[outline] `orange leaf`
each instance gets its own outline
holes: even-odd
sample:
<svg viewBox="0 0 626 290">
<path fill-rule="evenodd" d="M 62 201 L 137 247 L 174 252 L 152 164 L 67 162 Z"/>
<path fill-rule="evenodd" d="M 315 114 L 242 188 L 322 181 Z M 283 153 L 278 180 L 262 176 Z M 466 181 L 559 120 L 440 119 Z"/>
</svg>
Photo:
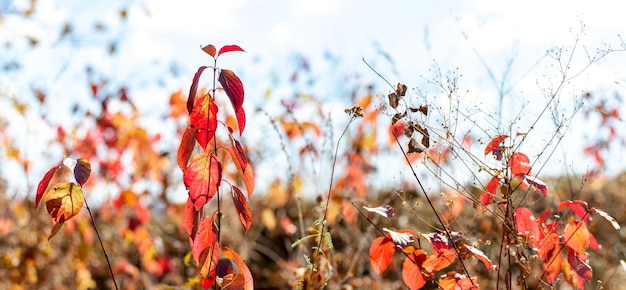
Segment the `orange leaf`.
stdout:
<svg viewBox="0 0 626 290">
<path fill-rule="evenodd" d="M 216 55 L 216 47 L 214 45 L 210 44 L 203 47 L 202 48 L 203 51 L 213 57 L 217 56 Z"/>
<path fill-rule="evenodd" d="M 427 258 L 422 265 L 422 268 L 428 273 L 434 273 L 447 267 L 453 263 L 456 259 L 456 254 L 454 250 L 449 248 L 442 248 L 435 251 L 435 253 Z"/>
<path fill-rule="evenodd" d="M 245 113 L 242 107 L 244 100 L 244 88 L 241 81 L 232 70 L 222 69 L 219 76 L 218 81 L 222 84 L 223 88 L 230 100 L 238 121 L 239 130 L 240 136 L 243 132 L 245 127 Z"/>
<path fill-rule="evenodd" d="M 183 179 L 185 185 L 189 192 L 189 196 L 194 203 L 195 209 L 198 210 L 210 200 L 216 193 L 221 182 L 222 170 L 221 164 L 215 155 L 213 155 L 209 152 L 204 152 L 193 157 L 188 167 L 184 170 Z"/>
<path fill-rule="evenodd" d="M 426 280 L 424 276 L 421 271 L 422 270 L 421 266 L 427 257 L 426 253 L 420 249 L 416 249 L 405 258 L 402 267 L 402 278 L 404 282 L 411 290 L 418 289 L 422 287 L 426 284 Z"/>
<path fill-rule="evenodd" d="M 44 200 L 48 212 L 55 222 L 63 222 L 78 214 L 84 204 L 84 196 L 81 188 L 77 183 L 65 182 L 56 185 L 49 191 Z"/>
<path fill-rule="evenodd" d="M 565 227 L 563 233 L 563 238 L 567 246 L 579 254 L 583 254 L 589 243 L 589 233 L 586 226 L 584 222 L 578 221 L 580 222 L 573 221 L 569 221 Z"/>
<path fill-rule="evenodd" d="M 496 148 L 500 146 L 501 142 L 505 139 L 509 137 L 509 135 L 504 134 L 502 135 L 498 135 L 493 138 L 487 145 L 485 148 L 484 153 L 486 155 L 490 154 L 488 153 L 493 153 Z"/>
<path fill-rule="evenodd" d="M 231 195 L 233 199 L 234 205 L 239 217 L 241 223 L 244 228 L 244 233 L 247 233 L 251 225 L 252 221 L 252 212 L 249 204 L 246 198 L 238 187 L 233 186 Z"/>
<path fill-rule="evenodd" d="M 39 183 L 37 188 L 36 197 L 36 208 L 38 208 L 40 202 L 43 196 L 47 189 L 52 178 L 56 172 L 59 168 L 59 166 L 54 166 L 56 167 L 53 167 L 47 172 Z"/>
<path fill-rule="evenodd" d="M 588 204 L 586 201 L 580 200 L 567 200 L 562 202 L 561 202 L 558 207 L 558 209 L 560 212 L 563 208 L 572 206 L 572 205 L 576 204 L 584 206 L 584 208 L 588 209 Z"/>
<path fill-rule="evenodd" d="M 372 243 L 370 247 L 369 258 L 372 267 L 376 273 L 380 275 L 381 273 L 385 271 L 391 262 L 393 255 L 395 251 L 395 246 L 393 242 L 390 238 L 386 237 L 377 237 Z"/>
<path fill-rule="evenodd" d="M 194 260 L 201 265 L 201 275 L 203 278 L 207 276 L 212 272 L 213 272 L 217 264 L 217 260 L 219 257 L 219 246 L 217 243 L 217 237 L 218 229 L 214 223 L 214 219 L 217 211 L 209 217 L 203 219 L 200 223 L 196 237 L 192 245 L 192 253 Z"/>
<path fill-rule="evenodd" d="M 530 161 L 527 155 L 524 154 L 519 152 L 514 152 L 516 153 L 513 153 L 509 160 L 509 164 L 512 176 L 516 176 L 523 175 L 523 176 L 531 174 L 531 170 Z"/>
<path fill-rule="evenodd" d="M 466 276 L 453 271 L 452 271 L 442 275 L 441 275 L 438 281 L 439 289 L 446 290 L 461 290 L 478 289 L 478 283 L 476 277 L 471 278 L 471 279 Z"/>
<path fill-rule="evenodd" d="M 217 126 L 217 116 L 218 108 L 211 96 L 207 93 L 197 100 L 190 117 L 190 125 L 199 129 L 195 137 L 205 151 L 207 146 L 207 145 L 214 137 Z"/>
<path fill-rule="evenodd" d="M 222 47 L 221 47 L 218 53 L 218 56 L 222 54 L 227 52 L 231 52 L 236 51 L 245 52 L 242 48 L 237 45 L 226 45 Z"/>
<path fill-rule="evenodd" d="M 233 261 L 235 263 L 237 271 L 236 272 L 232 271 L 234 269 L 225 269 L 228 271 L 224 271 L 226 275 L 221 275 L 219 267 L 217 273 L 218 277 L 226 277 L 231 279 L 224 279 L 224 284 L 229 286 L 228 289 L 239 289 L 250 290 L 254 289 L 254 283 L 252 275 L 249 269 L 242 259 L 240 255 L 225 246 L 222 246 L 222 255 L 226 259 L 220 259 L 220 263 L 223 260 L 229 261 Z M 236 285 L 230 281 L 235 281 L 239 282 Z M 228 274 L 232 275 L 229 278 Z"/>
<path fill-rule="evenodd" d="M 561 270 L 562 258 L 559 250 L 560 248 L 560 240 L 559 236 L 555 233 L 551 233 L 544 241 L 541 245 L 538 252 L 539 257 L 543 260 L 543 267 L 546 273 L 546 279 L 548 283 L 553 283 L 557 278 Z"/>
<path fill-rule="evenodd" d="M 208 66 L 202 66 L 200 67 L 199 67 L 193 78 L 192 85 L 190 86 L 190 90 L 187 102 L 187 109 L 189 114 L 191 115 L 195 104 L 195 100 L 199 81 L 199 79 L 203 72 L 207 67 Z"/>
<path fill-rule="evenodd" d="M 177 153 L 177 162 L 180 169 L 183 170 L 186 168 L 194 148 L 196 135 L 198 131 L 197 127 L 192 126 L 188 126 L 184 132 L 181 139 L 181 143 Z"/>
</svg>

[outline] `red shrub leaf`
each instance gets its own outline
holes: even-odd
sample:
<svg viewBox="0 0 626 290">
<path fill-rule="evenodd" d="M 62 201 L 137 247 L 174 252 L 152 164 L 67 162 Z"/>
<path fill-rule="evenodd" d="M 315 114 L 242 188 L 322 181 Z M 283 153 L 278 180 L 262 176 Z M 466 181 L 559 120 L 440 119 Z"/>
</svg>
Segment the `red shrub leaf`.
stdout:
<svg viewBox="0 0 626 290">
<path fill-rule="evenodd" d="M 190 198 L 188 198 L 184 209 L 183 218 L 183 223 L 192 243 L 194 241 L 198 228 L 198 215 L 199 211 L 195 209 L 193 200 Z"/>
<path fill-rule="evenodd" d="M 369 259 L 372 267 L 375 272 L 379 275 L 385 271 L 391 262 L 393 255 L 395 251 L 395 245 L 391 239 L 387 237 L 377 237 L 372 243 L 370 247 L 369 255 Z"/>
<path fill-rule="evenodd" d="M 189 191 L 189 197 L 193 200 L 196 211 L 201 209 L 215 194 L 221 182 L 222 170 L 221 164 L 215 155 L 210 154 L 210 152 L 204 152 L 193 157 L 188 167 L 184 170 L 183 177 L 184 184 Z"/>
<path fill-rule="evenodd" d="M 504 135 L 498 135 L 493 138 L 487 145 L 485 148 L 484 153 L 486 155 L 490 154 L 488 153 L 493 153 L 496 148 L 498 148 L 503 140 L 509 137 L 509 135 L 508 135 L 502 134 Z"/>
<path fill-rule="evenodd" d="M 515 211 L 515 222 L 517 230 L 519 234 L 525 237 L 536 247 L 538 242 L 541 237 L 541 234 L 537 220 L 534 216 L 532 212 L 528 209 L 524 207 L 518 207 Z"/>
<path fill-rule="evenodd" d="M 580 200 L 568 200 L 560 203 L 558 207 L 558 209 L 560 212 L 563 208 L 572 206 L 573 205 L 581 205 L 585 207 L 583 208 L 588 208 L 588 204 L 586 201 Z"/>
<path fill-rule="evenodd" d="M 247 233 L 251 225 L 252 221 L 252 212 L 249 204 L 246 198 L 238 187 L 233 186 L 231 195 L 233 199 L 234 205 L 239 217 L 240 222 L 244 228 L 244 233 Z"/>
<path fill-rule="evenodd" d="M 456 254 L 453 248 L 442 248 L 437 250 L 436 250 L 434 254 L 428 257 L 424 262 L 422 266 L 424 270 L 428 273 L 434 273 L 443 269 L 447 267 L 453 263 L 456 259 Z"/>
<path fill-rule="evenodd" d="M 218 108 L 214 101 L 209 94 L 204 94 L 196 103 L 190 117 L 191 126 L 198 128 L 198 132 L 196 134 L 196 138 L 204 150 L 206 150 L 207 145 L 214 137 L 218 122 L 217 121 L 217 116 Z"/>
<path fill-rule="evenodd" d="M 58 170 L 59 166 L 55 166 L 55 167 L 50 168 L 39 183 L 37 188 L 36 197 L 36 208 L 38 208 L 43 196 L 52 178 L 56 172 Z"/>
<path fill-rule="evenodd" d="M 585 281 L 590 282 L 592 278 L 593 274 L 592 268 L 587 262 L 582 260 L 581 256 L 576 252 L 570 249 L 568 253 L 568 262 L 571 267 L 574 271 L 576 275 L 577 275 Z"/>
<path fill-rule="evenodd" d="M 524 180 L 534 188 L 545 196 L 547 196 L 548 192 L 548 188 L 546 183 L 535 177 L 529 175 L 525 175 L 527 176 L 524 176 Z"/>
<path fill-rule="evenodd" d="M 563 233 L 563 238 L 567 246 L 579 254 L 583 254 L 589 243 L 589 233 L 586 226 L 584 222 L 580 221 L 569 221 L 565 227 Z"/>
<path fill-rule="evenodd" d="M 219 272 L 217 276 L 223 278 L 224 282 L 223 284 L 228 285 L 227 289 L 237 289 L 250 290 L 254 289 L 254 286 L 252 274 L 240 255 L 225 246 L 222 246 L 222 256 L 227 260 L 233 261 L 236 266 L 237 272 L 233 271 L 232 275 L 225 275 L 221 276 Z M 228 283 L 232 281 L 237 281 L 237 283 Z M 239 287 L 234 288 L 235 284 Z"/>
<path fill-rule="evenodd" d="M 218 56 L 224 53 L 236 51 L 245 52 L 242 48 L 237 45 L 226 45 L 222 47 L 221 47 L 217 55 Z"/>
<path fill-rule="evenodd" d="M 244 88 L 241 80 L 237 77 L 233 71 L 225 69 L 221 69 L 218 79 L 230 100 L 238 121 L 239 130 L 240 136 L 243 132 L 245 127 L 245 113 L 242 108 L 244 100 Z"/>
<path fill-rule="evenodd" d="M 476 277 L 469 278 L 462 274 L 458 273 L 454 271 L 451 271 L 443 275 L 441 275 L 438 281 L 439 289 L 444 290 L 478 290 L 478 282 Z"/>
<path fill-rule="evenodd" d="M 518 176 L 523 175 L 521 176 L 529 175 L 531 174 L 531 170 L 530 161 L 527 155 L 524 154 L 519 152 L 514 152 L 516 153 L 513 153 L 509 160 L 509 164 L 512 176 Z"/>
<path fill-rule="evenodd" d="M 181 143 L 177 153 L 177 162 L 180 169 L 183 170 L 187 167 L 190 158 L 195 144 L 195 141 L 198 130 L 195 126 L 188 126 L 185 130 L 183 134 L 181 139 Z"/>
<path fill-rule="evenodd" d="M 409 247 L 406 249 L 412 249 L 408 255 L 404 260 L 402 267 L 402 279 L 409 289 L 413 290 L 422 288 L 426 284 L 426 280 L 422 272 L 422 263 L 427 259 L 427 254 L 423 250 L 419 249 L 413 249 L 413 247 Z"/>
<path fill-rule="evenodd" d="M 191 115 L 195 102 L 196 95 L 200 76 L 201 76 L 203 72 L 207 67 L 208 66 L 202 66 L 200 67 L 199 67 L 193 78 L 192 85 L 191 85 L 189 94 L 187 102 L 187 109 L 189 114 Z"/>
</svg>

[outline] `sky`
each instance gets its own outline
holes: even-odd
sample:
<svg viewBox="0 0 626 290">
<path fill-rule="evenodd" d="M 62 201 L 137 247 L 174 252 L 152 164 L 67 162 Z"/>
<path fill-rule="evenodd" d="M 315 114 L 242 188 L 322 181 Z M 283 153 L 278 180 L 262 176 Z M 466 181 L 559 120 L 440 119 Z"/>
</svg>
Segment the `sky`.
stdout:
<svg viewBox="0 0 626 290">
<path fill-rule="evenodd" d="M 290 1 L 286 0 L 260 1 L 231 0 L 227 1 L 63 1 L 41 1 L 34 21 L 26 21 L 5 14 L 0 23 L 0 39 L 3 43 L 20 35 L 31 35 L 50 49 L 29 52 L 26 45 L 17 41 L 13 49 L 0 53 L 0 57 L 23 59 L 24 65 L 19 74 L 0 76 L 4 91 L 15 93 L 33 87 L 46 87 L 58 102 L 52 102 L 51 111 L 67 110 L 64 100 L 86 89 L 75 84 L 84 84 L 84 66 L 89 64 L 131 86 L 134 94 L 141 96 L 134 101 L 147 112 L 159 111 L 154 98 L 164 101 L 174 89 L 186 89 L 196 68 L 210 60 L 198 47 L 211 43 L 216 45 L 237 44 L 246 50 L 247 54 L 223 56 L 220 65 L 234 69 L 245 82 L 248 109 L 264 107 L 271 113 L 272 108 L 263 97 L 271 87 L 277 99 L 290 97 L 292 91 L 275 88 L 277 80 L 287 79 L 296 55 L 306 56 L 318 81 L 315 88 L 319 98 L 329 103 L 328 110 L 339 116 L 346 104 L 345 97 L 336 96 L 345 73 L 358 73 L 363 79 L 375 84 L 383 96 L 389 92 L 389 87 L 362 62 L 364 58 L 392 83 L 402 82 L 413 88 L 423 85 L 436 66 L 445 73 L 457 70 L 463 75 L 459 85 L 465 93 L 464 100 L 487 109 L 497 110 L 498 83 L 506 76 L 509 102 L 504 106 L 505 119 L 514 119 L 519 106 L 524 104 L 532 111 L 541 109 L 543 89 L 551 87 L 559 76 L 555 63 L 546 53 L 560 47 L 571 49 L 577 38 L 579 42 L 571 67 L 574 72 L 588 64 L 585 51 L 592 53 L 599 48 L 620 48 L 624 6 L 620 1 L 479 1 L 356 1 Z M 565 87 L 564 102 L 572 102 L 572 96 L 587 90 L 599 90 L 608 94 L 624 90 L 626 59 L 623 53 L 615 53 L 590 67 Z M 69 20 L 83 36 L 63 45 L 58 38 L 58 27 Z M 7 10 L 28 5 L 28 0 L 0 0 L 0 9 Z M 115 57 L 107 56 L 101 45 L 112 39 L 120 39 Z M 89 34 L 95 23 L 108 25 L 101 34 Z M 125 8 L 129 16 L 125 22 L 120 20 L 119 11 Z M 30 124 L 33 134 L 46 134 Z M 572 127 L 585 126 L 584 120 L 577 120 Z M 569 142 L 575 142 L 579 136 L 575 135 Z M 12 114 L 3 108 L 2 114 Z"/>
</svg>

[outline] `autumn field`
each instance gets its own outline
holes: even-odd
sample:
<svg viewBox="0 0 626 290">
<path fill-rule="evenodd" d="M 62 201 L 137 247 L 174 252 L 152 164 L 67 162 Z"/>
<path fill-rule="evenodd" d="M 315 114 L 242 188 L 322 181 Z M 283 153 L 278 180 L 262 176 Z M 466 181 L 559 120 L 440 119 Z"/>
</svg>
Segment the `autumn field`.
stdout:
<svg viewBox="0 0 626 290">
<path fill-rule="evenodd" d="M 522 73 L 513 73 L 513 56 L 500 77 L 464 33 L 482 67 L 453 67 L 434 59 L 417 78 L 402 79 L 396 69 L 404 64 L 377 46 L 375 56 L 350 55 L 361 67 L 346 66 L 334 54 L 325 51 L 323 63 L 297 51 L 285 57 L 287 66 L 263 67 L 263 52 L 253 52 L 239 43 L 213 44 L 210 39 L 193 52 L 202 56 L 203 63 L 145 62 L 126 78 L 115 73 L 127 68 L 124 40 L 127 26 L 151 13 L 134 2 L 114 11 L 113 16 L 84 28 L 70 21 L 57 23 L 58 35 L 36 38 L 28 27 L 43 27 L 41 9 L 50 9 L 36 0 L 0 11 L 0 33 L 7 36 L 6 27 L 25 27 L 12 30 L 2 52 L 0 90 L 0 289 L 507 289 L 626 289 L 626 201 L 624 83 L 596 65 L 623 59 L 626 45 L 620 35 L 594 48 L 585 43 L 585 25 L 569 31 L 567 43 L 545 49 L 537 62 Z M 38 63 L 41 55 L 71 55 L 64 65 L 49 57 Z M 32 62 L 55 68 L 32 74 Z M 482 87 L 465 79 L 484 72 Z M 590 82 L 594 75 L 610 76 L 598 84 Z M 88 55 L 86 62 L 77 61 L 82 53 Z"/>
</svg>

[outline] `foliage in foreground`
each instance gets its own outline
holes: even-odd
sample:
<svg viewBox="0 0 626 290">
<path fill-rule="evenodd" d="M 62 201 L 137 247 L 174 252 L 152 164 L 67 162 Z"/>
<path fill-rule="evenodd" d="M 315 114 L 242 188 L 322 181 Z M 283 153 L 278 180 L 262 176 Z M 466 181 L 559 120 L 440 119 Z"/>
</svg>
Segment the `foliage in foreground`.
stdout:
<svg viewBox="0 0 626 290">
<path fill-rule="evenodd" d="M 237 127 L 240 137 L 245 125 L 242 82 L 232 72 L 213 67 L 213 86 L 206 93 L 197 87 L 200 74 L 209 67 L 201 67 L 193 80 L 188 101 L 179 93 L 171 96 L 172 113 L 183 139 L 174 159 L 155 152 L 155 139 L 128 114 L 107 108 L 112 101 L 134 107 L 123 89 L 117 94 L 102 93 L 97 82 L 90 84 L 95 98 L 101 102 L 104 111 L 98 116 L 84 114 L 92 127 L 69 134 L 59 125 L 58 139 L 67 154 L 78 154 L 86 159 L 66 159 L 45 174 L 34 200 L 11 201 L 3 194 L 3 200 L 11 210 L 2 220 L 4 236 L 14 237 L 3 240 L 3 266 L 9 285 L 74 285 L 78 288 L 109 287 L 117 282 L 123 287 L 220 287 L 232 289 L 254 288 L 391 287 L 462 289 L 502 287 L 547 288 L 568 284 L 580 289 L 591 283 L 618 281 L 620 260 L 611 246 L 620 244 L 618 232 L 623 217 L 611 201 L 624 199 L 620 193 L 585 191 L 586 180 L 561 186 L 562 179 L 539 179 L 541 168 L 536 160 L 554 148 L 550 141 L 534 155 L 524 153 L 525 140 L 545 111 L 552 110 L 561 90 L 550 90 L 544 110 L 531 125 L 515 130 L 500 123 L 490 130 L 479 126 L 476 134 L 462 122 L 472 120 L 460 106 L 444 112 L 441 105 L 426 102 L 418 95 L 408 96 L 406 86 L 398 83 L 380 105 L 371 90 L 353 100 L 356 105 L 346 111 L 351 118 L 337 140 L 318 122 L 297 120 L 297 107 L 307 104 L 285 104 L 285 115 L 272 120 L 272 128 L 282 141 L 282 150 L 290 158 L 331 161 L 329 187 L 316 200 L 302 197 L 303 189 L 316 183 L 305 163 L 278 179 L 250 205 L 237 184 L 245 186 L 249 198 L 252 192 L 251 163 L 246 157 L 261 153 L 242 146 L 233 133 Z M 98 177 L 118 186 L 119 196 L 100 207 L 91 221 L 101 226 L 104 253 L 93 246 L 95 229 L 89 228 L 90 218 L 79 213 L 85 199 L 83 187 L 95 187 L 98 181 L 87 181 L 93 163 Z M 395 191 L 374 188 L 368 181 L 377 169 L 372 162 L 375 157 L 389 152 L 405 165 L 398 169 L 415 178 L 398 185 Z M 175 162 L 183 172 L 182 182 L 189 196 L 187 204 L 173 204 L 165 197 L 145 206 L 149 190 L 137 191 L 146 180 L 159 184 L 164 193 L 176 182 L 172 168 Z M 216 78 L 231 103 L 234 117 L 218 116 Z M 34 209 L 42 200 L 53 220 L 51 235 L 38 235 L 49 223 Z M 439 83 L 450 100 L 458 100 L 456 79 Z M 225 188 L 231 189 L 233 207 L 225 206 L 219 196 Z M 620 119 L 619 114 L 602 115 L 606 108 L 601 108 L 602 124 Z M 423 186 L 426 180 L 416 172 L 425 172 L 439 187 Z M 225 218 L 221 208 L 234 208 L 238 218 Z M 73 181 L 57 181 L 57 175 L 73 173 Z M 215 213 L 203 213 L 204 205 L 217 205 Z M 102 255 L 113 260 L 109 276 Z M 217 61 L 216 49 L 208 46 L 203 49 Z M 566 119 L 555 119 L 557 129 L 568 125 Z M 388 142 L 380 142 L 378 131 L 388 133 Z M 244 233 L 221 230 L 234 228 L 243 225 Z M 23 225 L 38 229 L 21 235 Z M 48 240 L 62 229 L 63 239 Z M 56 265 L 64 275 L 51 275 Z M 471 178 L 461 181 L 458 169 Z M 130 159 L 131 169 L 118 162 Z M 611 196 L 602 203 L 595 195 Z M 551 138 L 562 138 L 560 128 Z M 225 52 L 241 49 L 228 45 Z M 386 121 L 389 130 L 379 130 Z M 28 172 L 27 162 L 18 160 Z M 218 127 L 224 129 L 217 140 Z"/>
</svg>

